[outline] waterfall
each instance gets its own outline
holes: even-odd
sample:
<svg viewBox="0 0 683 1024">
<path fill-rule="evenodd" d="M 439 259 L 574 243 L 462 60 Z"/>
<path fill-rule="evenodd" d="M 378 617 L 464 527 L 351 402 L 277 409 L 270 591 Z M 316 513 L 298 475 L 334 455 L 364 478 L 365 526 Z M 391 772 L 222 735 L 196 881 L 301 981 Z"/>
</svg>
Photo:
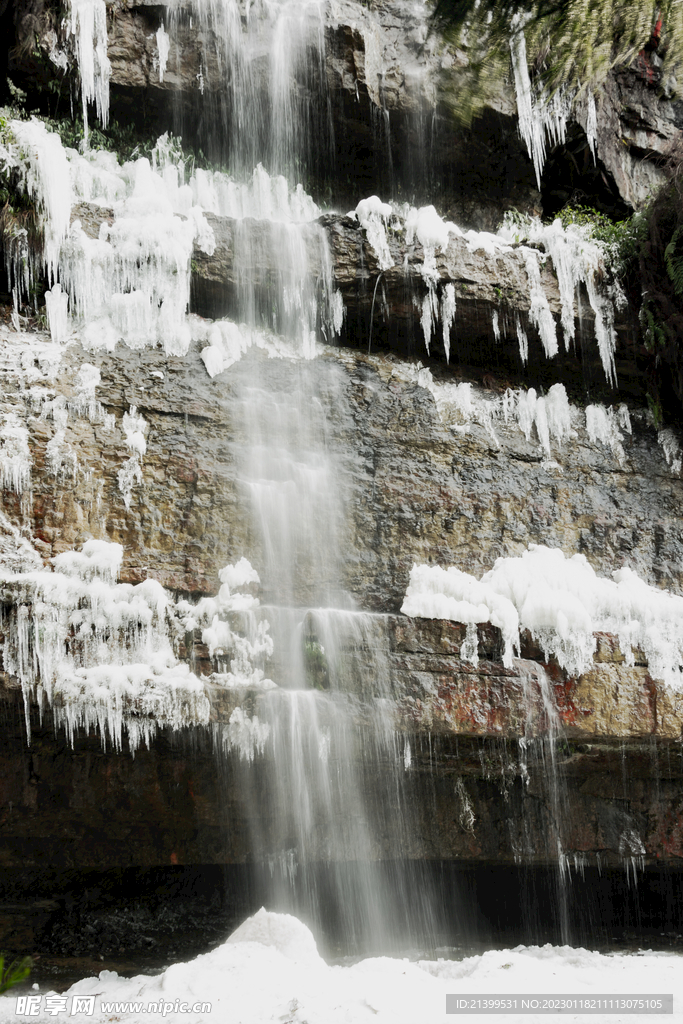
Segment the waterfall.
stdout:
<svg viewBox="0 0 683 1024">
<path fill-rule="evenodd" d="M 312 926 L 330 955 L 435 949 L 460 927 L 445 876 L 440 829 L 475 861 L 477 806 L 458 761 L 458 731 L 480 745 L 481 779 L 509 802 L 499 817 L 500 853 L 516 866 L 551 864 L 559 935 L 570 942 L 571 864 L 585 866 L 567 834 L 567 792 L 560 762 L 563 732 L 551 673 L 577 677 L 592 670 L 598 630 L 617 635 L 627 665 L 642 651 L 653 677 L 679 686 L 683 659 L 683 602 L 620 567 L 610 580 L 596 574 L 585 557 L 534 545 L 517 557 L 500 557 L 482 578 L 431 563 L 443 553 L 420 549 L 431 564 L 413 565 L 403 615 L 463 624 L 457 646 L 417 648 L 431 667 L 423 672 L 393 643 L 391 616 L 364 611 L 349 592 L 355 483 L 343 450 L 353 411 L 328 345 L 340 334 L 346 310 L 334 280 L 328 225 L 320 206 L 325 154 L 332 154 L 322 0 L 194 0 L 189 7 L 169 2 L 156 35 L 159 80 L 170 80 L 183 56 L 177 41 L 192 20 L 201 59 L 194 102 L 176 110 L 191 143 L 206 147 L 215 169 L 196 167 L 178 140 L 164 134 L 150 152 L 121 164 L 112 153 L 87 149 L 77 153 L 36 120 L 14 121 L 1 149 L 37 208 L 43 252 L 29 258 L 25 236 L 7 256 L 19 332 L 18 297 L 28 297 L 42 261 L 47 276 L 46 311 L 54 350 L 78 339 L 88 358 L 108 358 L 120 346 L 162 349 L 169 362 L 191 356 L 211 380 L 211 402 L 231 404 L 222 442 L 235 467 L 235 563 L 213 566 L 221 584 L 216 596 L 172 594 L 153 579 L 121 584 L 122 545 L 93 540 L 44 562 L 18 532 L 0 578 L 3 667 L 22 685 L 29 742 L 32 703 L 74 742 L 78 729 L 99 730 L 103 747 L 148 748 L 158 730 L 208 729 L 218 771 L 230 780 L 245 833 L 246 858 L 268 909 L 295 914 Z M 621 295 L 599 289 L 605 253 L 581 231 L 513 217 L 496 233 L 463 231 L 428 205 L 420 209 L 370 196 L 347 215 L 373 268 L 368 357 L 375 311 L 387 306 L 385 286 L 391 272 L 405 279 L 405 309 L 418 311 L 425 349 L 442 344 L 447 363 L 456 354 L 452 333 L 464 295 L 445 276 L 455 246 L 482 261 L 519 257 L 528 287 L 528 318 L 513 317 L 522 363 L 528 360 L 530 323 L 549 361 L 574 343 L 577 296 L 583 287 L 595 320 L 597 350 L 608 384 L 616 384 L 614 312 Z M 535 446 L 543 469 L 562 469 L 552 458 L 581 431 L 624 465 L 631 426 L 627 407 L 571 406 L 565 388 L 502 388 L 499 397 L 475 395 L 472 384 L 403 363 L 393 381 L 422 388 L 442 422 L 441 448 L 476 426 L 494 449 L 509 426 Z M 83 361 L 69 400 L 41 386 L 31 389 L 31 410 L 46 431 L 45 467 L 55 482 L 78 478 L 80 453 L 66 443 L 66 426 L 80 420 L 117 439 L 117 536 L 126 537 L 128 515 L 143 486 L 154 405 L 124 386 L 126 411 L 117 420 L 98 400 L 99 369 Z M 106 122 L 109 74 L 104 3 L 71 0 L 69 29 L 78 55 L 85 118 L 90 101 Z M 521 130 L 540 180 L 548 143 L 564 138 L 570 98 L 549 99 L 531 91 L 521 30 L 511 45 Z M 27 519 L 33 465 L 27 426 L 11 411 L 0 426 L 0 483 L 18 496 Z M 497 737 L 486 684 L 475 694 L 483 623 L 499 631 L 500 652 L 479 671 L 486 682 L 503 674 L 524 713 L 504 739 Z M 212 320 L 189 313 L 195 263 L 218 253 L 230 267 L 207 301 Z M 646 855 L 640 833 L 624 815 L 617 849 L 634 883 Z M 464 676 L 462 702 L 481 703 L 467 726 L 453 718 L 447 674 Z M 674 432 L 662 429 L 658 437 L 668 467 L 679 473 L 682 455 Z M 437 707 L 446 753 L 437 779 L 430 717 Z M 486 314 L 497 341 L 513 322 L 510 306 Z M 550 669 L 521 658 L 525 629 Z M 554 313 L 544 282 L 551 263 L 558 281 Z M 388 111 L 379 111 L 391 181 Z M 420 132 L 427 164 L 431 126 L 423 109 Z M 446 791 L 447 819 L 437 819 L 436 806 Z M 423 253 L 410 267 L 407 252 L 417 245 Z M 490 771 L 488 751 L 498 751 L 500 764 Z"/>
</svg>

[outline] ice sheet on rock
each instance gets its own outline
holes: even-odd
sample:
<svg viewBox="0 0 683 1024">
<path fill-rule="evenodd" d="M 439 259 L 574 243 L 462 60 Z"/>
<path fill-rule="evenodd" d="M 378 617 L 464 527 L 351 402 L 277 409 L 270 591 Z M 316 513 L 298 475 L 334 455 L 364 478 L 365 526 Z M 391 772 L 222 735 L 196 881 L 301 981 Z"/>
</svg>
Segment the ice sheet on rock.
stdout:
<svg viewBox="0 0 683 1024">
<path fill-rule="evenodd" d="M 125 461 L 117 474 L 119 489 L 123 497 L 126 510 L 130 509 L 132 497 L 133 488 L 142 484 L 143 475 L 141 462 L 147 447 L 145 432 L 148 426 L 143 416 L 139 415 L 135 406 L 131 406 L 129 412 L 124 414 L 121 424 L 125 443 L 131 452 L 130 458 Z"/>
<path fill-rule="evenodd" d="M 101 382 L 101 373 L 97 367 L 89 363 L 83 363 L 79 369 L 76 380 L 74 396 L 68 402 L 69 411 L 77 416 L 87 418 L 90 423 L 97 424 L 101 423 L 109 430 L 113 429 L 113 414 L 107 414 L 103 406 L 96 397 L 96 390 Z"/>
<path fill-rule="evenodd" d="M 64 479 L 69 477 L 75 482 L 77 478 L 79 467 L 77 455 L 73 449 L 66 441 L 64 428 L 59 428 L 46 446 L 46 461 L 49 473 L 54 477 Z"/>
<path fill-rule="evenodd" d="M 45 293 L 45 302 L 47 315 L 52 341 L 58 344 L 65 342 L 69 334 L 68 295 L 62 292 L 60 283 L 55 283 L 52 288 Z"/>
<path fill-rule="evenodd" d="M 140 458 L 146 453 L 147 443 L 146 444 L 145 434 L 149 427 L 147 422 L 142 415 L 137 413 L 137 406 L 131 406 L 128 413 L 124 413 L 121 424 L 126 445 L 133 453 L 137 453 Z"/>
<path fill-rule="evenodd" d="M 302 352 L 292 342 L 272 333 L 244 324 L 238 324 L 229 320 L 216 321 L 208 324 L 198 319 L 191 321 L 193 338 L 201 342 L 208 342 L 207 346 L 200 351 L 201 358 L 210 377 L 213 378 L 231 367 L 252 349 L 263 351 L 270 358 L 301 358 Z"/>
<path fill-rule="evenodd" d="M 523 250 L 529 283 L 529 295 L 530 299 L 529 320 L 537 328 L 546 357 L 550 359 L 557 354 L 558 348 L 555 323 L 549 306 L 547 297 L 542 287 L 538 255 L 536 251 L 525 247 Z"/>
<path fill-rule="evenodd" d="M 40 556 L 31 543 L 21 532 L 4 514 L 0 511 L 0 563 L 5 571 L 11 573 L 22 573 L 42 569 L 43 564 Z"/>
<path fill-rule="evenodd" d="M 170 37 L 166 31 L 162 20 L 156 34 L 158 69 L 160 83 L 163 83 L 170 51 Z"/>
<path fill-rule="evenodd" d="M 586 407 L 586 430 L 592 443 L 599 442 L 607 447 L 611 448 L 620 464 L 624 465 L 626 461 L 626 455 L 622 443 L 624 431 L 631 433 L 630 419 L 627 407 L 623 404 L 617 407 L 608 408 L 600 404 L 594 404 Z"/>
<path fill-rule="evenodd" d="M 59 135 L 48 130 L 42 121 L 32 118 L 28 121 L 11 120 L 9 127 L 11 135 L 15 141 L 15 152 L 16 166 L 22 186 L 35 205 L 43 238 L 43 257 L 47 271 L 48 285 L 56 280 L 61 245 L 69 229 L 71 206 L 71 186 L 68 162 Z"/>
<path fill-rule="evenodd" d="M 321 215 L 321 210 L 299 183 L 292 189 L 282 175 L 271 176 L 260 163 L 254 170 L 250 180 L 246 182 L 237 182 L 223 172 L 206 170 L 197 168 L 192 175 L 185 190 L 179 189 L 178 202 L 193 200 L 195 205 L 203 210 L 220 216 L 241 219 L 249 218 L 290 223 L 305 223 L 313 221 Z M 169 162 L 166 166 L 175 166 Z"/>
<path fill-rule="evenodd" d="M 415 237 L 424 249 L 446 251 L 449 246 L 449 233 L 463 234 L 454 223 L 445 221 L 437 212 L 434 205 L 418 208 L 410 208 L 405 222 L 406 240 L 408 245 L 413 244 Z"/>
<path fill-rule="evenodd" d="M 173 727 L 208 722 L 209 704 L 202 683 L 173 655 L 167 618 L 172 601 L 159 583 L 151 578 L 136 585 L 116 583 L 123 553 L 121 545 L 92 538 L 78 551 L 66 551 L 52 558 L 52 571 L 34 567 L 18 573 L 3 562 L 0 581 L 6 601 L 3 613 L 3 659 L 5 670 L 18 677 L 23 689 L 30 742 L 28 711 L 32 695 L 52 708 L 56 724 L 65 727 L 71 741 L 77 728 L 98 725 L 103 745 L 110 742 L 119 750 L 126 730 L 132 752 L 143 741 L 148 742 L 159 726 Z"/>
<path fill-rule="evenodd" d="M 567 558 L 561 550 L 532 544 L 520 557 L 501 557 L 479 581 L 453 567 L 446 570 L 436 566 L 414 565 L 402 611 L 406 614 L 430 618 L 449 618 L 466 623 L 491 621 L 502 628 L 505 644 L 505 663 L 510 665 L 513 648 L 519 649 L 517 626 L 528 629 L 543 649 L 546 659 L 553 655 L 572 677 L 589 671 L 596 645 L 594 633 L 605 632 L 617 635 L 628 664 L 633 664 L 633 651 L 639 649 L 646 655 L 651 675 L 679 690 L 683 685 L 683 598 L 647 584 L 627 567 L 614 572 L 612 579 L 599 577 L 583 555 L 577 554 Z"/>
<path fill-rule="evenodd" d="M 451 620 L 470 624 L 491 622 L 502 630 L 505 644 L 504 664 L 512 665 L 513 647 L 519 648 L 519 616 L 511 602 L 498 596 L 494 591 L 470 575 L 452 567 L 445 570 L 439 567 L 424 565 L 414 565 L 411 571 L 409 584 L 401 610 L 402 614 L 417 617 Z"/>
<path fill-rule="evenodd" d="M 271 732 L 271 728 L 268 723 L 259 721 L 258 715 L 249 716 L 240 706 L 232 711 L 227 727 L 221 731 L 221 742 L 224 750 L 237 750 L 241 759 L 251 763 L 257 755 L 262 755 Z"/>
<path fill-rule="evenodd" d="M 450 362 L 450 331 L 455 318 L 456 310 L 455 290 L 453 284 L 448 282 L 443 290 L 441 301 L 441 320 L 442 324 L 444 349 L 446 357 L 446 361 Z"/>
<path fill-rule="evenodd" d="M 559 384 L 552 385 L 545 397 L 538 397 L 535 389 L 507 389 L 504 395 L 494 399 L 486 398 L 475 392 L 474 386 L 469 381 L 455 384 L 435 382 L 430 370 L 418 364 L 418 370 L 412 369 L 412 375 L 417 383 L 431 392 L 435 400 L 438 411 L 443 422 L 458 432 L 467 432 L 471 424 L 477 423 L 484 428 L 496 445 L 500 444 L 496 431 L 496 425 L 502 423 L 509 425 L 516 424 L 530 442 L 534 429 L 538 442 L 549 457 L 552 442 L 560 449 L 564 441 L 576 435 L 572 425 L 572 412 L 564 385 Z"/>
</svg>

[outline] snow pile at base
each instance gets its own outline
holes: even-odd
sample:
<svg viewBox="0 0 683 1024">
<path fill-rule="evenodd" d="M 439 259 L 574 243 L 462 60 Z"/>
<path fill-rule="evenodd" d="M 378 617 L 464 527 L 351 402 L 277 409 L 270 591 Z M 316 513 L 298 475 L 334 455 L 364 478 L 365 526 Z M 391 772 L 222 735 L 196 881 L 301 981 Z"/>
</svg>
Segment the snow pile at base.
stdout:
<svg viewBox="0 0 683 1024">
<path fill-rule="evenodd" d="M 318 952 L 314 937 L 309 929 L 294 916 L 269 912 L 262 907 L 256 914 L 246 920 L 227 940 L 228 944 L 251 942 L 273 948 L 292 961 L 318 967 L 324 963 Z"/>
<path fill-rule="evenodd" d="M 519 629 L 528 629 L 549 659 L 552 655 L 572 677 L 590 670 L 596 645 L 595 632 L 616 634 L 627 665 L 634 664 L 634 650 L 643 651 L 652 676 L 679 690 L 683 684 L 683 598 L 648 585 L 627 567 L 615 571 L 610 579 L 599 577 L 581 553 L 567 559 L 561 550 L 533 544 L 519 557 L 501 557 L 480 581 L 454 567 L 447 568 L 414 564 L 401 612 L 414 617 L 446 618 L 465 623 L 490 622 L 501 629 L 505 645 L 504 664 L 510 668 L 514 651 L 519 651 Z"/>
<path fill-rule="evenodd" d="M 132 752 L 143 740 L 148 743 L 158 727 L 208 723 L 209 705 L 202 683 L 174 657 L 170 637 L 171 600 L 162 586 L 150 578 L 136 585 L 116 583 L 124 551 L 119 544 L 89 539 L 79 551 L 66 551 L 52 559 L 53 571 L 33 568 L 23 572 L 0 572 L 0 585 L 4 599 L 2 618 L 2 654 L 5 671 L 18 678 L 23 688 L 29 737 L 30 733 L 28 714 L 31 696 L 52 707 L 56 725 L 64 725 L 71 740 L 77 727 L 99 727 L 103 746 L 108 741 L 120 750 L 125 729 Z"/>
<path fill-rule="evenodd" d="M 258 1024 L 286 1021 L 314 1024 L 412 1024 L 423 1022 L 446 1024 L 453 1017 L 446 1015 L 446 994 L 484 993 L 489 996 L 507 993 L 544 993 L 552 997 L 568 992 L 580 995 L 673 993 L 676 1020 L 683 997 L 683 961 L 680 955 L 666 953 L 604 954 L 568 946 L 534 946 L 490 951 L 460 960 L 425 960 L 417 961 L 379 956 L 348 966 L 329 966 L 317 954 L 313 936 L 303 924 L 290 916 L 262 910 L 243 924 L 223 945 L 187 963 L 176 963 L 155 978 L 147 975 L 125 978 L 110 970 L 77 982 L 65 992 L 70 1012 L 75 996 L 94 996 L 94 1009 L 68 1017 L 79 1023 L 105 1024 L 114 1017 L 123 1024 L 139 1024 L 142 1014 L 122 1004 L 133 1002 L 145 1006 L 144 1020 L 209 1024 L 213 1021 Z M 15 1022 L 16 996 L 0 999 L 0 1021 Z M 653 1016 L 637 1014 L 615 1015 L 611 1019 L 646 1024 Z M 505 1019 L 542 1024 L 548 1016 L 525 1013 Z M 576 1015 L 571 1019 L 587 1023 L 597 1017 Z M 43 1024 L 55 1018 L 45 1014 L 34 1019 Z"/>
</svg>

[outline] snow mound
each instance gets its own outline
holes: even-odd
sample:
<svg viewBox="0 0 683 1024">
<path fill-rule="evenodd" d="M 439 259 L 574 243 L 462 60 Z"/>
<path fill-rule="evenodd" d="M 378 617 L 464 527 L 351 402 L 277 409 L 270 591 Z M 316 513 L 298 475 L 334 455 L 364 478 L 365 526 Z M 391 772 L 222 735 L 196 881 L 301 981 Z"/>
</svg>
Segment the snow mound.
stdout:
<svg viewBox="0 0 683 1024">
<path fill-rule="evenodd" d="M 315 940 L 310 930 L 294 916 L 266 911 L 263 906 L 257 913 L 242 923 L 228 939 L 228 943 L 243 943 L 247 942 L 258 943 L 263 946 L 273 947 L 282 954 L 295 962 L 312 966 L 324 963 L 318 952 Z"/>
</svg>

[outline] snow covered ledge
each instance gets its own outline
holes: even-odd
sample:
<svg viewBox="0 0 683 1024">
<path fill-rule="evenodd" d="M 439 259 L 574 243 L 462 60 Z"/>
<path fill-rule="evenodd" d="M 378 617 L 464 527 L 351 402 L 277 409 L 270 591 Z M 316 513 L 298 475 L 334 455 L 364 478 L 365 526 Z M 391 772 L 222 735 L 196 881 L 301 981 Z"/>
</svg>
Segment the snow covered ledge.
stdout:
<svg viewBox="0 0 683 1024">
<path fill-rule="evenodd" d="M 123 556 L 122 545 L 92 538 L 78 551 L 66 551 L 51 559 L 52 567 L 46 570 L 28 543 L 22 539 L 10 569 L 0 570 L 0 590 L 2 597 L 2 662 L 9 683 L 19 684 L 23 693 L 27 738 L 31 743 L 31 707 L 36 704 L 41 719 L 46 708 L 51 708 L 56 730 L 64 728 L 71 746 L 79 729 L 99 731 L 102 746 L 122 750 L 124 733 L 132 755 L 143 742 L 148 748 L 158 729 L 208 725 L 211 717 L 210 688 L 176 655 L 180 636 L 200 626 L 211 654 L 234 653 L 229 672 L 211 675 L 212 688 L 272 686 L 256 663 L 273 650 L 265 620 L 256 627 L 253 641 L 232 631 L 229 622 L 258 606 L 258 599 L 243 591 L 259 578 L 245 558 L 221 571 L 221 587 L 216 598 L 203 598 L 198 605 L 175 601 L 160 583 L 150 577 L 135 585 L 117 582 Z"/>
</svg>

